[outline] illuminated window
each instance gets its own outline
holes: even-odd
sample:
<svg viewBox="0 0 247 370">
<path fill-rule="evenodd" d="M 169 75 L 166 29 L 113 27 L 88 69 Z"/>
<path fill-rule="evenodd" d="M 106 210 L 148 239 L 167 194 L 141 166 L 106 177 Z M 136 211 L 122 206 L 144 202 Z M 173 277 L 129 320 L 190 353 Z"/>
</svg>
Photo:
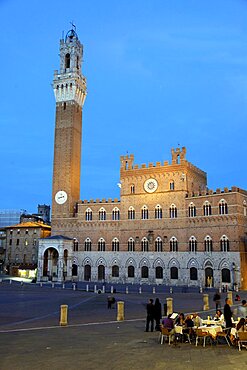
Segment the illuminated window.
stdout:
<svg viewBox="0 0 247 370">
<path fill-rule="evenodd" d="M 228 207 L 226 202 L 223 198 L 219 203 L 219 214 L 221 215 L 228 214 Z"/>
<path fill-rule="evenodd" d="M 220 243 L 222 253 L 223 252 L 229 252 L 229 240 L 226 235 L 223 235 L 221 238 Z"/>
<path fill-rule="evenodd" d="M 73 251 L 78 251 L 78 246 L 79 244 L 77 239 L 75 237 L 73 240 Z"/>
<path fill-rule="evenodd" d="M 134 220 L 135 218 L 135 209 L 131 206 L 130 208 L 129 206 L 128 215 L 128 219 L 130 220 Z"/>
<path fill-rule="evenodd" d="M 178 250 L 178 243 L 177 239 L 173 236 L 170 240 L 170 251 L 173 252 L 177 252 Z"/>
<path fill-rule="evenodd" d="M 148 240 L 146 237 L 144 237 L 141 242 L 142 253 L 143 252 L 148 252 L 149 245 Z"/>
<path fill-rule="evenodd" d="M 205 237 L 204 242 L 204 246 L 205 252 L 212 252 L 213 248 L 213 244 L 212 239 L 209 235 Z"/>
<path fill-rule="evenodd" d="M 85 213 L 85 220 L 88 221 L 92 221 L 92 210 L 89 208 L 88 207 Z"/>
<path fill-rule="evenodd" d="M 206 201 L 203 206 L 204 217 L 205 216 L 210 216 L 212 214 L 211 211 L 211 206 L 209 202 L 207 201 Z"/>
<path fill-rule="evenodd" d="M 99 211 L 99 220 L 106 220 L 106 212 L 104 208 L 102 207 Z"/>
<path fill-rule="evenodd" d="M 26 238 L 24 243 L 26 247 L 27 245 L 28 247 L 28 243 L 29 244 L 27 239 Z"/>
<path fill-rule="evenodd" d="M 196 209 L 195 205 L 191 202 L 189 206 L 189 217 L 196 217 Z"/>
<path fill-rule="evenodd" d="M 189 251 L 192 252 L 196 252 L 197 250 L 197 241 L 195 237 L 193 236 L 191 236 L 189 240 Z"/>
<path fill-rule="evenodd" d="M 92 243 L 89 237 L 87 237 L 84 243 L 84 250 L 87 251 L 91 251 L 92 247 Z"/>
<path fill-rule="evenodd" d="M 141 210 L 141 217 L 144 221 L 144 219 L 148 219 L 148 210 L 147 206 L 143 206 Z"/>
<path fill-rule="evenodd" d="M 119 240 L 116 238 L 115 237 L 112 241 L 112 251 L 119 251 Z"/>
<path fill-rule="evenodd" d="M 160 205 L 157 205 L 155 208 L 155 219 L 162 219 L 162 209 Z"/>
<path fill-rule="evenodd" d="M 162 239 L 159 237 L 157 237 L 155 241 L 155 251 L 158 252 L 162 252 L 163 246 Z"/>
<path fill-rule="evenodd" d="M 133 237 L 129 238 L 128 243 L 128 251 L 130 252 L 134 252 L 135 250 L 135 242 L 133 238 L 131 238 Z"/>
<path fill-rule="evenodd" d="M 102 238 L 100 238 L 98 242 L 98 251 L 105 251 L 105 240 Z"/>
<path fill-rule="evenodd" d="M 174 181 L 171 181 L 170 184 L 170 190 L 175 190 L 175 186 Z"/>
<path fill-rule="evenodd" d="M 177 218 L 177 209 L 175 205 L 176 204 L 172 204 L 169 211 L 170 211 L 170 218 Z"/>
<path fill-rule="evenodd" d="M 120 210 L 116 207 L 115 207 L 112 212 L 112 220 L 120 220 Z"/>
</svg>

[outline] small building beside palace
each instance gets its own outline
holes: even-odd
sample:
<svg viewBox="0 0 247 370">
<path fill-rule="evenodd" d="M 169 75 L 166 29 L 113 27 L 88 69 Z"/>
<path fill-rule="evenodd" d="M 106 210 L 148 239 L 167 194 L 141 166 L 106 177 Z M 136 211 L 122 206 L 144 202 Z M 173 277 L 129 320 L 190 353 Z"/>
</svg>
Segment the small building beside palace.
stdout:
<svg viewBox="0 0 247 370">
<path fill-rule="evenodd" d="M 39 240 L 38 273 L 38 280 L 76 280 L 133 283 L 144 283 L 206 287 L 223 287 L 247 289 L 247 192 L 235 186 L 223 189 L 209 190 L 207 186 L 207 174 L 187 160 L 185 147 L 172 149 L 170 161 L 142 164 L 135 164 L 133 154 L 120 156 L 120 174 L 121 194 L 119 199 L 80 200 L 80 174 L 82 127 L 82 110 L 87 92 L 86 87 L 86 80 L 81 71 L 83 48 L 73 28 L 60 43 L 60 71 L 55 71 L 53 85 L 56 101 L 56 116 L 54 154 L 52 205 L 52 237 Z"/>
</svg>

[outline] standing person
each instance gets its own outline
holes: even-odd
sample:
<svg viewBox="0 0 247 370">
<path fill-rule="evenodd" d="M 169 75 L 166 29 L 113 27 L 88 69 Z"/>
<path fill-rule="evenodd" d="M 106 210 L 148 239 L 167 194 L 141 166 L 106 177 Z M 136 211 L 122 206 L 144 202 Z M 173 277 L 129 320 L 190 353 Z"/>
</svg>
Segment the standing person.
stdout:
<svg viewBox="0 0 247 370">
<path fill-rule="evenodd" d="M 237 317 L 244 318 L 246 319 L 247 315 L 247 305 L 246 300 L 242 300 L 242 304 L 241 305 L 237 307 Z"/>
<path fill-rule="evenodd" d="M 213 300 L 215 302 L 216 308 L 216 313 L 217 311 L 220 307 L 220 301 L 221 297 L 219 293 L 217 291 L 214 295 Z"/>
<path fill-rule="evenodd" d="M 154 310 L 153 299 L 150 299 L 149 302 L 146 307 L 147 312 L 146 325 L 146 332 L 150 331 L 149 330 L 149 326 L 151 322 L 151 332 L 153 332 L 154 326 Z"/>
<path fill-rule="evenodd" d="M 231 328 L 232 326 L 232 316 L 233 314 L 230 307 L 230 299 L 228 298 L 225 299 L 224 312 L 224 317 L 226 325 L 226 328 Z M 229 331 L 230 333 L 230 330 Z"/>
<path fill-rule="evenodd" d="M 162 308 L 161 304 L 159 300 L 159 298 L 156 298 L 154 306 L 154 318 L 156 323 L 155 328 L 156 331 L 160 331 L 160 321 L 162 317 Z"/>
</svg>

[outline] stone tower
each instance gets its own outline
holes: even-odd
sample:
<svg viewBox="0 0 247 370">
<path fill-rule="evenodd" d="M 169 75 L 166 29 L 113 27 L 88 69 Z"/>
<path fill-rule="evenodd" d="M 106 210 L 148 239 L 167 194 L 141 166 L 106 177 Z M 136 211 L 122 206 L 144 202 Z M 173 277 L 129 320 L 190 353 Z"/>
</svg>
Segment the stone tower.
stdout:
<svg viewBox="0 0 247 370">
<path fill-rule="evenodd" d="M 77 201 L 80 199 L 80 176 L 81 154 L 82 124 L 82 110 L 86 95 L 86 80 L 81 71 L 83 48 L 74 29 L 67 33 L 65 39 L 60 40 L 60 71 L 55 70 L 54 75 L 53 86 L 56 102 L 55 140 L 54 147 L 53 181 L 52 198 L 52 219 L 68 217 L 73 217 Z"/>
</svg>

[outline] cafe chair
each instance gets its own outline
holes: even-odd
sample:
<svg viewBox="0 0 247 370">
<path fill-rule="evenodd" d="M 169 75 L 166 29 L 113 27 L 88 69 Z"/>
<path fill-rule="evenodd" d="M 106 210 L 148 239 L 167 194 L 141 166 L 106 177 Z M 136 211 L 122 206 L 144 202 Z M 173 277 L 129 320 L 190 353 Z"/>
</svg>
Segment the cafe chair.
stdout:
<svg viewBox="0 0 247 370">
<path fill-rule="evenodd" d="M 247 350 L 247 332 L 240 332 L 239 330 L 238 335 L 238 343 L 239 351 L 241 351 L 241 347 L 245 347 Z"/>
<path fill-rule="evenodd" d="M 201 329 L 197 329 L 196 332 L 196 345 L 195 343 L 196 347 L 200 339 L 201 340 L 203 341 L 203 347 L 205 347 L 206 342 L 206 338 L 210 338 L 211 341 L 211 335 L 207 332 L 205 332 Z"/>
<path fill-rule="evenodd" d="M 168 338 L 168 342 L 170 346 L 171 338 L 173 335 L 167 328 L 161 327 L 160 342 L 162 345 L 164 341 L 164 337 L 165 339 Z"/>
<path fill-rule="evenodd" d="M 230 344 L 227 331 L 229 329 L 224 329 L 222 332 L 218 332 L 216 338 L 217 343 L 218 343 L 218 339 L 223 338 L 224 338 L 230 348 Z"/>
</svg>

